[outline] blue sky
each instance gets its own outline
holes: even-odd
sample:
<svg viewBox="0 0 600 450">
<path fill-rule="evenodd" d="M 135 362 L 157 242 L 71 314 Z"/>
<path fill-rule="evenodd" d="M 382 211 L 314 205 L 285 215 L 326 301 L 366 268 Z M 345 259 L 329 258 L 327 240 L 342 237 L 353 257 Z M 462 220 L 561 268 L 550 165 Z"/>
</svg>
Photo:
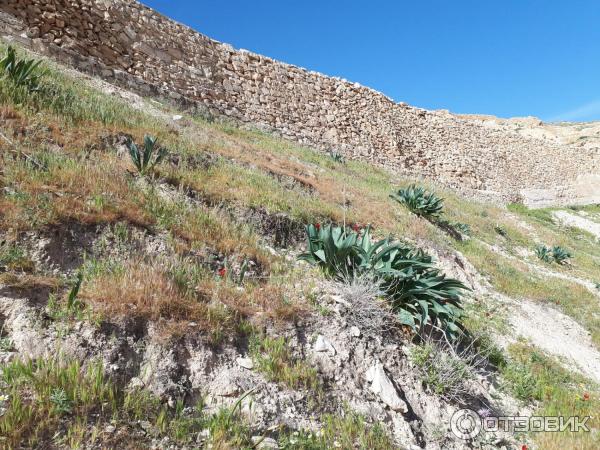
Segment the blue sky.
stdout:
<svg viewBox="0 0 600 450">
<path fill-rule="evenodd" d="M 600 0 L 451 0 L 371 1 L 211 0 L 141 0 L 147 5 L 217 40 L 329 75 L 339 76 L 376 89 L 396 100 L 429 109 L 448 109 L 453 112 L 491 114 L 503 117 L 534 115 L 545 120 L 600 120 Z"/>
</svg>

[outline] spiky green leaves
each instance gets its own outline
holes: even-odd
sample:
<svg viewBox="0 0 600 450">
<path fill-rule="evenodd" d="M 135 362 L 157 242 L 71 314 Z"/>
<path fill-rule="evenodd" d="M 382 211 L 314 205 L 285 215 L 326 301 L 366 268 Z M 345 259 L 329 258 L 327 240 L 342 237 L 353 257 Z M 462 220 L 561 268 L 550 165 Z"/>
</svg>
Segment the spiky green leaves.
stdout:
<svg viewBox="0 0 600 450">
<path fill-rule="evenodd" d="M 39 80 L 42 74 L 41 70 L 39 68 L 41 60 L 18 58 L 13 47 L 9 46 L 4 57 L 0 61 L 0 69 L 3 73 L 3 75 L 12 81 L 15 85 L 25 87 L 31 92 L 38 89 Z"/>
<path fill-rule="evenodd" d="M 566 264 L 568 261 L 572 256 L 570 252 L 563 248 L 559 246 L 553 246 L 552 251 L 552 256 L 555 262 L 559 264 Z"/>
<path fill-rule="evenodd" d="M 311 225 L 307 226 L 308 244 L 307 253 L 301 254 L 299 258 L 321 267 L 327 276 L 342 281 L 349 281 L 358 276 L 368 274 L 378 281 L 400 322 L 416 330 L 428 324 L 434 325 L 451 337 L 455 336 L 460 329 L 461 308 L 460 293 L 467 288 L 459 281 L 447 278 L 433 266 L 431 258 L 423 252 L 386 238 L 376 242 L 371 241 L 370 231 L 368 226 L 361 235 L 349 229 L 330 226 L 323 227 Z"/>
<path fill-rule="evenodd" d="M 535 249 L 535 253 L 538 258 L 543 261 L 549 264 L 552 260 L 552 254 L 551 249 L 544 245 L 537 245 Z"/>
<path fill-rule="evenodd" d="M 551 263 L 553 261 L 559 264 L 566 264 L 572 256 L 570 252 L 563 248 L 559 246 L 554 246 L 551 248 L 544 245 L 537 245 L 535 249 L 535 253 L 538 258 L 543 261 L 547 263 Z"/>
<path fill-rule="evenodd" d="M 167 150 L 158 146 L 157 143 L 157 138 L 146 135 L 144 139 L 144 146 L 140 149 L 131 139 L 127 144 L 130 156 L 133 163 L 140 175 L 144 176 L 163 160 L 167 154 Z"/>
<path fill-rule="evenodd" d="M 390 194 L 390 197 L 405 205 L 414 213 L 421 216 L 432 218 L 436 218 L 441 214 L 443 207 L 443 199 L 438 197 L 433 193 L 427 191 L 423 188 L 413 184 L 407 188 L 398 190 L 397 192 Z"/>
<path fill-rule="evenodd" d="M 361 264 L 357 254 L 357 250 L 358 234 L 351 231 L 344 230 L 340 227 L 325 226 L 327 227 L 316 226 L 311 224 L 306 227 L 308 242 L 307 252 L 300 255 L 299 259 L 320 266 L 328 277 L 335 278 L 341 281 L 351 279 Z"/>
</svg>

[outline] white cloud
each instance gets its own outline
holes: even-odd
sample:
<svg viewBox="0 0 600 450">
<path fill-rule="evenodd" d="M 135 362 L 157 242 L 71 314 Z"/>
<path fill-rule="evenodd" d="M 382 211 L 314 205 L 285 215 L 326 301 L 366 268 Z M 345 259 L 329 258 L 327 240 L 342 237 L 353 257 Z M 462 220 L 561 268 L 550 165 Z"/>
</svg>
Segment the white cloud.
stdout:
<svg viewBox="0 0 600 450">
<path fill-rule="evenodd" d="M 585 104 L 571 110 L 562 113 L 548 119 L 549 122 L 568 121 L 575 121 L 598 120 L 600 117 L 600 99 L 592 102 Z"/>
</svg>

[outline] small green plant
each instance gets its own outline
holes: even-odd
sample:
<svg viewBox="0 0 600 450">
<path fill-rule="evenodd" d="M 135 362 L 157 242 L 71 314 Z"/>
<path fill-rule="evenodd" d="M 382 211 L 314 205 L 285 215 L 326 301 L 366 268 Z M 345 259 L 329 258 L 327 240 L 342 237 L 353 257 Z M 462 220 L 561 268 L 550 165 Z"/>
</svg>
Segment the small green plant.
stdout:
<svg viewBox="0 0 600 450">
<path fill-rule="evenodd" d="M 310 366 L 304 361 L 294 358 L 291 353 L 291 349 L 286 342 L 285 338 L 273 338 L 266 336 L 255 336 L 251 337 L 250 346 L 250 353 L 256 365 L 258 370 L 265 374 L 268 379 L 282 383 L 292 388 L 309 389 L 312 391 L 319 391 L 320 384 L 316 369 Z"/>
<path fill-rule="evenodd" d="M 60 388 L 54 388 L 51 393 L 49 399 L 54 407 L 56 412 L 60 414 L 66 414 L 71 412 L 72 406 L 67 394 L 64 389 Z"/>
<path fill-rule="evenodd" d="M 471 228 L 469 224 L 459 222 L 455 222 L 450 225 L 457 231 L 466 236 L 471 236 L 472 232 Z"/>
<path fill-rule="evenodd" d="M 505 227 L 501 225 L 495 225 L 494 228 L 495 232 L 501 236 L 506 237 L 508 236 L 508 233 Z"/>
<path fill-rule="evenodd" d="M 552 257 L 555 262 L 562 265 L 562 264 L 566 264 L 568 261 L 572 256 L 570 252 L 560 246 L 554 246 L 552 249 Z"/>
<path fill-rule="evenodd" d="M 341 415 L 326 414 L 320 417 L 322 427 L 318 433 L 307 430 L 281 433 L 279 441 L 279 448 L 287 450 L 311 450 L 334 449 L 388 450 L 395 447 L 393 441 L 379 422 L 372 424 L 363 416 L 347 408 Z"/>
<path fill-rule="evenodd" d="M 27 255 L 26 251 L 21 247 L 15 244 L 5 243 L 0 243 L 0 272 L 8 270 L 9 271 L 14 271 L 31 272 L 35 267 L 34 263 Z"/>
<path fill-rule="evenodd" d="M 552 250 L 548 247 L 544 245 L 540 244 L 541 245 L 537 245 L 535 249 L 535 253 L 538 258 L 544 262 L 549 263 L 552 261 Z"/>
<path fill-rule="evenodd" d="M 329 155 L 334 162 L 341 164 L 345 164 L 345 157 L 341 154 L 337 152 L 333 151 L 329 152 Z"/>
<path fill-rule="evenodd" d="M 433 193 L 427 191 L 422 187 L 413 184 L 407 188 L 399 189 L 397 192 L 390 194 L 390 197 L 399 202 L 405 205 L 414 213 L 420 216 L 430 218 L 438 218 L 443 209 L 443 199 L 438 197 Z"/>
<path fill-rule="evenodd" d="M 596 282 L 595 284 L 595 288 L 600 291 L 600 282 Z"/>
<path fill-rule="evenodd" d="M 81 269 L 77 274 L 67 298 L 67 307 L 70 312 L 76 307 L 80 305 L 80 303 L 77 299 L 83 280 L 83 272 Z"/>
<path fill-rule="evenodd" d="M 167 154 L 167 149 L 157 146 L 157 138 L 146 135 L 144 138 L 144 145 L 142 150 L 130 139 L 127 144 L 131 159 L 139 174 L 143 176 L 147 174 L 150 171 L 165 158 Z"/>
<path fill-rule="evenodd" d="M 42 73 L 39 69 L 41 62 L 41 60 L 18 58 L 15 49 L 11 46 L 9 46 L 4 57 L 0 61 L 0 67 L 5 77 L 11 80 L 15 85 L 25 87 L 31 92 L 37 90 Z"/>
</svg>

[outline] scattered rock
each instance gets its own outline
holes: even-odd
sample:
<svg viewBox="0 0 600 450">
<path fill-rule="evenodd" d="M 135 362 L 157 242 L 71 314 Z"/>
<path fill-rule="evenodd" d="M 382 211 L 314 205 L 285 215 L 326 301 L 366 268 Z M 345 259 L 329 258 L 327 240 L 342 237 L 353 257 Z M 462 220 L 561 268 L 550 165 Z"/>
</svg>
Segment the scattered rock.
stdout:
<svg viewBox="0 0 600 450">
<path fill-rule="evenodd" d="M 315 352 L 329 352 L 333 354 L 334 355 L 336 354 L 336 350 L 330 342 L 322 335 L 318 335 L 318 336 L 315 343 L 313 348 Z"/>
<path fill-rule="evenodd" d="M 237 364 L 242 367 L 246 369 L 251 370 L 254 368 L 254 364 L 251 358 L 247 358 L 239 357 L 236 360 Z"/>
<path fill-rule="evenodd" d="M 367 380 L 371 383 L 370 390 L 379 396 L 381 400 L 393 410 L 405 413 L 409 410 L 405 402 L 400 398 L 396 389 L 392 382 L 388 377 L 382 365 L 378 361 L 367 371 L 366 376 Z"/>
</svg>

